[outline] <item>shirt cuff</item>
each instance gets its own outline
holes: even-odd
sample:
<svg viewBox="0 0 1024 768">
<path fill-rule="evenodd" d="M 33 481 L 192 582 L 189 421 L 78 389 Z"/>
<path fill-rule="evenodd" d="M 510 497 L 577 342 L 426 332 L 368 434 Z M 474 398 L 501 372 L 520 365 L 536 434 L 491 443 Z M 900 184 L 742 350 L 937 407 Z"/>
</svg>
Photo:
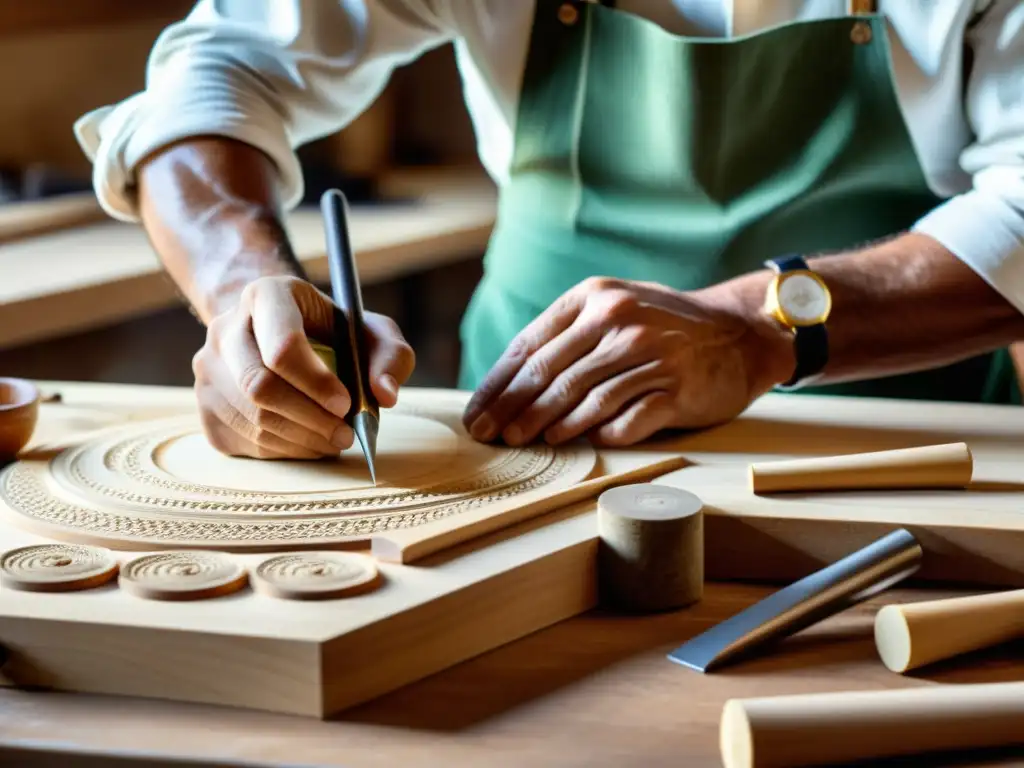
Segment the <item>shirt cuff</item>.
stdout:
<svg viewBox="0 0 1024 768">
<path fill-rule="evenodd" d="M 1024 314 L 1024 211 L 1019 211 L 1003 198 L 985 190 L 976 189 L 970 192 L 951 198 L 918 221 L 912 230 L 927 235 L 938 241 L 975 272 L 1019 311 Z"/>
<path fill-rule="evenodd" d="M 301 200 L 305 191 L 302 170 L 289 138 L 286 121 L 270 102 L 261 98 L 251 84 L 246 87 L 233 82 L 229 76 L 200 70 L 179 73 L 174 79 L 184 87 L 162 87 L 140 93 L 113 107 L 103 107 L 81 117 L 74 126 L 76 139 L 93 164 L 93 186 L 99 202 L 106 212 L 116 220 L 138 222 L 135 169 L 140 161 L 155 151 L 176 141 L 197 136 L 220 136 L 243 142 L 263 151 L 275 164 L 281 177 L 283 205 L 293 209 Z"/>
</svg>

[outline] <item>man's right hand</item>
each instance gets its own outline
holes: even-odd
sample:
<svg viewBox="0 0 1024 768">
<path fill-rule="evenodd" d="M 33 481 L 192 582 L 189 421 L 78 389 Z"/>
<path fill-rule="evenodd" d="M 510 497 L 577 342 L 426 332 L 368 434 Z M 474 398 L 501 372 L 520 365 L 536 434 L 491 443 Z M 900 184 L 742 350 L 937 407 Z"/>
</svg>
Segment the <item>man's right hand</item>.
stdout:
<svg viewBox="0 0 1024 768">
<path fill-rule="evenodd" d="M 348 391 L 314 351 L 308 339 L 330 340 L 335 308 L 329 297 L 301 277 L 273 276 L 256 279 L 245 288 L 236 307 L 217 316 L 209 323 L 206 343 L 194 358 L 195 388 L 206 436 L 216 450 L 230 455 L 269 459 L 314 459 L 338 453 L 353 444 L 353 432 L 343 419 L 351 403 Z M 382 408 L 395 405 L 399 386 L 409 378 L 415 363 L 414 355 L 394 322 L 383 316 L 367 312 L 365 319 L 369 334 L 371 387 Z"/>
</svg>

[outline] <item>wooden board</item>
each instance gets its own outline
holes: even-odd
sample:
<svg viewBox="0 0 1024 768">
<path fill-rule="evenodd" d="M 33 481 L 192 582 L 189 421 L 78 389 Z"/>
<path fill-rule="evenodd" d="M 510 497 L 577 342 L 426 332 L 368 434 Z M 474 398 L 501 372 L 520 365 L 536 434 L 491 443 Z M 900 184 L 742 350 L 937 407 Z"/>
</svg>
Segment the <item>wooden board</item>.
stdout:
<svg viewBox="0 0 1024 768">
<path fill-rule="evenodd" d="M 585 501 L 557 513 L 488 535 L 411 565 L 380 563 L 382 586 L 368 593 L 327 603 L 286 601 L 246 589 L 220 599 L 187 603 L 166 603 L 135 598 L 112 585 L 87 593 L 39 595 L 0 589 L 0 644 L 12 649 L 12 662 L 4 668 L 7 683 L 204 702 L 322 716 L 368 700 L 586 610 L 595 605 L 596 504 Z M 642 450 L 597 452 L 596 472 L 609 474 L 677 451 L 697 464 L 658 479 L 708 496 L 705 524 L 706 566 L 708 577 L 785 581 L 802 576 L 901 525 L 912 529 L 926 549 L 923 579 L 1024 586 L 1024 514 L 1016 515 L 1017 486 L 1005 486 L 1023 464 L 1024 409 L 772 395 L 729 426 L 651 444 Z M 976 499 L 978 506 L 916 507 L 904 496 L 882 502 L 850 495 L 750 500 L 737 479 L 750 460 L 897 448 L 962 440 L 970 444 L 976 459 L 975 489 L 947 497 Z M 142 423 L 145 416 L 188 415 L 190 391 L 84 385 L 67 387 L 67 406 L 45 406 L 35 456 L 51 447 L 81 443 L 74 430 L 104 429 L 112 416 Z M 48 540 L 4 521 L 0 525 L 0 542 L 6 548 Z M 251 567 L 266 554 L 240 550 L 232 555 Z M 57 429 L 55 418 L 76 411 L 75 428 Z"/>
<path fill-rule="evenodd" d="M 5 684 L 205 702 L 321 717 L 372 698 L 593 607 L 595 600 L 596 503 L 589 501 L 406 565 L 378 562 L 380 578 L 368 592 L 313 602 L 282 599 L 247 586 L 217 598 L 185 602 L 146 599 L 114 583 L 83 592 L 41 594 L 6 588 L 0 591 L 0 643 L 12 656 L 1 672 Z M 378 472 L 385 485 L 373 490 L 357 448 L 334 462 L 259 462 L 216 455 L 197 433 L 194 413 L 108 426 L 115 414 L 69 406 L 47 406 L 43 419 L 65 419 L 78 410 L 77 423 L 63 439 L 44 423 L 45 438 L 3 473 L 6 512 L 0 525 L 3 550 L 64 539 L 113 547 L 124 571 L 130 559 L 174 547 L 232 550 L 229 561 L 252 574 L 268 556 L 297 548 L 363 545 L 371 535 L 405 523 L 424 532 L 456 528 L 462 515 L 473 521 L 588 478 L 644 466 L 665 456 L 657 451 L 624 451 L 602 457 L 586 442 L 565 448 L 502 449 L 469 442 L 458 418 L 469 393 L 414 389 L 403 393 L 403 407 L 383 413 Z M 32 495 L 11 491 L 27 473 L 36 481 Z M 364 548 L 352 556 L 370 559 Z"/>
</svg>

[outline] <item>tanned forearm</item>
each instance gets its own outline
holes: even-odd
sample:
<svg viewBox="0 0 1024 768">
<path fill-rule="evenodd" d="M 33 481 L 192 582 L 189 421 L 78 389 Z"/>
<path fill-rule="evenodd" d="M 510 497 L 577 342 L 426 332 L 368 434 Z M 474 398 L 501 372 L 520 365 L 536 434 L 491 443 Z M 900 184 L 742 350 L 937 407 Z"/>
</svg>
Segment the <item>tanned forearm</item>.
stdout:
<svg viewBox="0 0 1024 768">
<path fill-rule="evenodd" d="M 912 232 L 859 251 L 808 259 L 808 265 L 822 276 L 831 291 L 834 306 L 827 324 L 829 335 L 829 364 L 817 384 L 886 376 L 941 366 L 1000 348 L 1024 338 L 1024 316 L 979 276 L 934 239 Z M 750 318 L 762 334 L 772 381 L 785 381 L 793 367 L 791 340 L 785 332 L 772 332 L 773 323 L 763 311 L 765 292 L 773 276 L 767 271 L 745 275 L 704 292 L 722 292 L 728 302 Z"/>
<path fill-rule="evenodd" d="M 153 246 L 168 273 L 204 323 L 235 305 L 244 287 L 259 277 L 274 275 L 303 275 L 283 229 L 278 190 L 278 177 L 272 162 L 261 151 L 233 140 L 203 137 L 188 140 L 164 149 L 147 159 L 138 169 L 140 217 Z"/>
</svg>

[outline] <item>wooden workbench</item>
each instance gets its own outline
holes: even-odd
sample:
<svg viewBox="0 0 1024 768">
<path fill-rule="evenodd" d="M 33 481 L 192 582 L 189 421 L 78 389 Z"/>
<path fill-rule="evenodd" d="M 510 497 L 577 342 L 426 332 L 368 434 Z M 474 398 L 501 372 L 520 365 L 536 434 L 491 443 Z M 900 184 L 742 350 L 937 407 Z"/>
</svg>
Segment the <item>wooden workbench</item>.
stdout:
<svg viewBox="0 0 1024 768">
<path fill-rule="evenodd" d="M 180 294 L 168 278 L 140 226 L 105 220 L 0 245 L 0 350 L 113 324 L 182 304 Z M 354 206 L 350 218 L 351 236 L 364 286 L 427 270 L 457 260 L 481 256 L 486 246 L 496 214 L 496 192 L 492 183 L 476 169 L 424 170 L 395 172 L 381 181 L 381 194 L 395 202 Z M 317 209 L 300 209 L 287 216 L 286 225 L 298 257 L 314 281 L 326 282 L 328 275 L 322 221 Z"/>
<path fill-rule="evenodd" d="M 680 766 L 704 768 L 719 766 L 718 725 L 722 706 L 727 698 L 824 691 L 879 689 L 954 683 L 1024 680 L 1024 656 L 1018 647 L 1005 647 L 927 669 L 915 677 L 890 674 L 879 661 L 872 640 L 872 621 L 879 604 L 964 594 L 944 589 L 898 590 L 825 621 L 749 661 L 712 675 L 702 676 L 667 661 L 665 654 L 688 638 L 763 598 L 773 588 L 753 585 L 709 584 L 704 599 L 693 608 L 665 615 L 628 618 L 598 611 L 574 618 L 369 703 L 328 722 L 202 706 L 74 694 L 0 690 L 0 766 L 81 768 L 85 766 L 346 766 L 442 765 L 447 766 Z M 100 407 L 130 416 L 178 411 L 192 402 L 188 389 L 41 382 L 44 392 L 60 391 L 69 406 Z M 943 761 L 934 756 L 914 765 L 1003 766 L 1024 764 L 1024 753 L 1002 752 Z M 921 404 L 939 422 L 945 405 Z"/>
</svg>

